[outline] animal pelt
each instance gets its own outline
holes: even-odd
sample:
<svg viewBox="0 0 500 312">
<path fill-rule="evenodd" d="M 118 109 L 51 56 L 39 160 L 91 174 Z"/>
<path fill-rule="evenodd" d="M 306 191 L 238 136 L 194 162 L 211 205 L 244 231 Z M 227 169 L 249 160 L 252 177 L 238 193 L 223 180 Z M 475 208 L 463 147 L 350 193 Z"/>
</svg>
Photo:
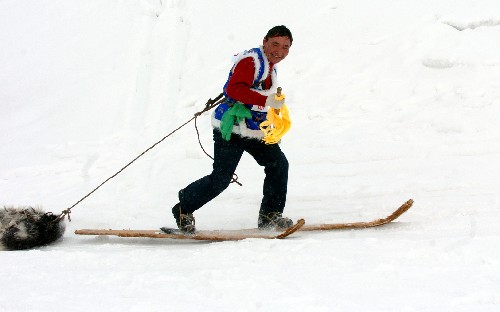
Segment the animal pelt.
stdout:
<svg viewBox="0 0 500 312">
<path fill-rule="evenodd" d="M 58 219 L 58 216 L 54 215 L 50 212 L 46 213 L 39 208 L 27 207 L 21 207 L 17 208 L 11 207 L 4 207 L 0 209 L 0 250 L 17 250 L 28 249 L 49 244 L 61 238 L 64 233 L 65 227 L 63 220 Z"/>
</svg>

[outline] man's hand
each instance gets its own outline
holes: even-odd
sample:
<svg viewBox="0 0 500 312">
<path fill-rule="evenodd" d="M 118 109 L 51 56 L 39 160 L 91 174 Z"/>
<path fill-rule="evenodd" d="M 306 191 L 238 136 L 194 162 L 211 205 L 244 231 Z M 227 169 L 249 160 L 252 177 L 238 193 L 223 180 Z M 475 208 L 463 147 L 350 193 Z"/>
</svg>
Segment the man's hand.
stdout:
<svg viewBox="0 0 500 312">
<path fill-rule="evenodd" d="M 285 102 L 285 98 L 283 94 L 279 95 L 281 96 L 275 96 L 277 95 L 273 94 L 267 97 L 265 105 L 271 107 L 275 109 L 281 109 Z"/>
</svg>

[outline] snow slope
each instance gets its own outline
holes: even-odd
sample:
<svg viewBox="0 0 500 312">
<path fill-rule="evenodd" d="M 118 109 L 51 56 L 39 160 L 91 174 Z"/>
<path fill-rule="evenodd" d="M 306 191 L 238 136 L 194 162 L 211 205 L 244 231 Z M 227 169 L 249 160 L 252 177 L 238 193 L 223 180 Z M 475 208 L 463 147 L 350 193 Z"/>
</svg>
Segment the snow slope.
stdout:
<svg viewBox="0 0 500 312">
<path fill-rule="evenodd" d="M 5 311 L 352 311 L 497 311 L 500 307 L 500 215 L 500 162 L 500 2 L 493 0 L 392 1 L 388 0 L 282 1 L 85 0 L 53 0 L 25 1 L 3 0 L 0 9 L 0 205 L 42 205 L 45 210 L 59 214 L 163 136 L 200 111 L 207 100 L 220 94 L 233 54 L 258 45 L 269 28 L 283 23 L 291 29 L 295 38 L 289 57 L 280 64 L 280 78 L 294 126 L 281 143 L 291 165 L 286 214 L 295 219 L 304 217 L 308 223 L 363 221 L 386 216 L 410 197 L 415 200 L 414 207 L 393 224 L 375 230 L 298 233 L 284 241 L 260 240 L 218 243 L 178 242 L 144 239 L 97 238 L 74 236 L 73 231 L 79 228 L 155 228 L 175 225 L 169 208 L 176 203 L 178 190 L 211 170 L 211 162 L 200 149 L 192 123 L 180 130 L 72 210 L 73 218 L 61 243 L 26 251 L 0 252 L 0 310 Z M 222 195 L 195 214 L 198 229 L 234 229 L 255 226 L 261 193 L 262 169 L 246 154 L 236 172 L 244 187 L 231 185 Z M 211 153 L 210 119 L 207 113 L 198 120 L 202 144 Z"/>
</svg>

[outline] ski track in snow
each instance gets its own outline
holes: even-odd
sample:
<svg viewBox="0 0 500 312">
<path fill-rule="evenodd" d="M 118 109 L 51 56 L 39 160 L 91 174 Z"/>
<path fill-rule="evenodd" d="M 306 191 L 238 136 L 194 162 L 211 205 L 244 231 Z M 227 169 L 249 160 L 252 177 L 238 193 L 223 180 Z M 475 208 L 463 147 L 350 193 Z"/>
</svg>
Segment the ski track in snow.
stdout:
<svg viewBox="0 0 500 312">
<path fill-rule="evenodd" d="M 443 21 L 443 23 L 452 27 L 460 31 L 469 30 L 473 30 L 480 27 L 490 27 L 499 26 L 500 24 L 500 19 L 485 19 L 487 20 L 483 20 L 467 22 Z"/>
</svg>

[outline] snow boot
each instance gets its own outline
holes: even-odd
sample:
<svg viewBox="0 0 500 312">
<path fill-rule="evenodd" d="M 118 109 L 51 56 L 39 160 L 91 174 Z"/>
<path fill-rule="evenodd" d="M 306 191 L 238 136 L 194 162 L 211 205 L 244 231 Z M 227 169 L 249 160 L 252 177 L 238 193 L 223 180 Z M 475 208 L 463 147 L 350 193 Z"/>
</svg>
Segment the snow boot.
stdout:
<svg viewBox="0 0 500 312">
<path fill-rule="evenodd" d="M 273 213 L 263 214 L 259 214 L 258 223 L 258 228 L 261 230 L 281 230 L 286 229 L 292 226 L 293 226 L 293 221 L 290 219 L 282 216 L 282 213 L 276 212 L 271 212 Z"/>
<path fill-rule="evenodd" d="M 181 205 L 182 204 L 178 203 L 172 208 L 172 213 L 176 221 L 178 228 L 182 231 L 186 233 L 193 233 L 196 231 L 195 226 L 195 220 L 194 215 L 190 213 L 186 214 L 182 213 Z"/>
</svg>

